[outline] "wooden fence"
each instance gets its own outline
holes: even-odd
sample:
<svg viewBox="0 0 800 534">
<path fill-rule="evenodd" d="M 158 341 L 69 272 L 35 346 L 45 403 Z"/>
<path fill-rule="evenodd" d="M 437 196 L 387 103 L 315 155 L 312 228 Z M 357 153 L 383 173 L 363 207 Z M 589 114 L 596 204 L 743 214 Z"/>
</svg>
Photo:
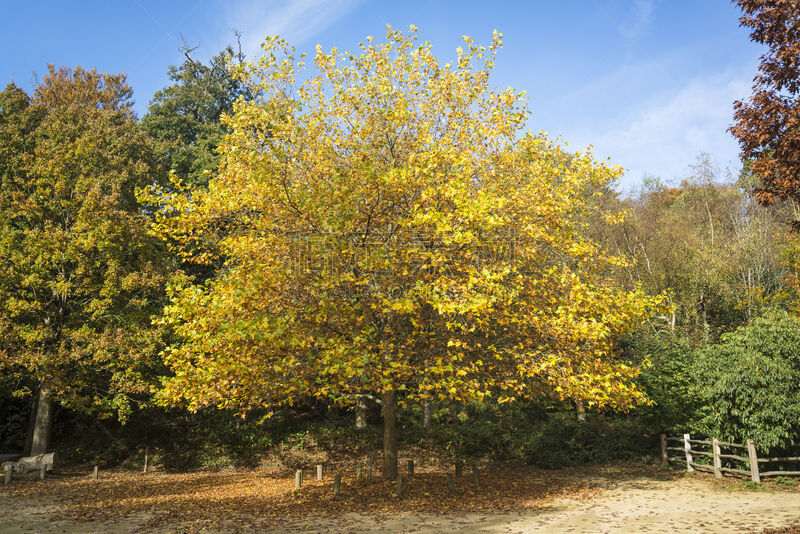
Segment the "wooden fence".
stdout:
<svg viewBox="0 0 800 534">
<path fill-rule="evenodd" d="M 762 477 L 777 476 L 800 476 L 800 471 L 780 470 L 761 471 L 760 464 L 772 465 L 790 463 L 800 463 L 800 457 L 781 457 L 759 458 L 753 441 L 749 440 L 744 444 L 721 441 L 716 438 L 709 440 L 692 439 L 690 434 L 685 434 L 681 437 L 672 437 L 661 434 L 661 441 L 662 462 L 666 465 L 670 462 L 685 464 L 688 471 L 701 470 L 713 472 L 716 478 L 722 478 L 724 472 L 736 475 L 750 476 L 751 480 L 756 483 L 760 483 Z M 698 463 L 694 461 L 695 456 L 707 457 L 712 459 L 712 464 Z M 746 464 L 748 469 L 735 468 L 730 465 Z M 671 443 L 679 442 L 680 446 L 670 446 Z M 729 465 L 723 466 L 723 460 Z"/>
</svg>

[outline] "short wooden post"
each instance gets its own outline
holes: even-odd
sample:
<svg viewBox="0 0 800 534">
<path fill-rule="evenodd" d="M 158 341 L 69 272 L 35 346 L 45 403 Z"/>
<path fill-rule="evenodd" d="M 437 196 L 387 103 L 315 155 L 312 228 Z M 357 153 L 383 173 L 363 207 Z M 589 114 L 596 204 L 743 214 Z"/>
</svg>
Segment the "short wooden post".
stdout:
<svg viewBox="0 0 800 534">
<path fill-rule="evenodd" d="M 316 465 L 317 478 L 318 482 L 323 480 L 323 465 L 319 464 Z"/>
<path fill-rule="evenodd" d="M 356 477 L 360 479 L 361 477 L 362 479 L 362 467 L 360 466 L 358 466 L 356 470 Z"/>
<path fill-rule="evenodd" d="M 661 433 L 660 437 L 661 449 L 661 455 L 662 465 L 666 467 L 668 465 L 667 442 L 666 435 Z"/>
<path fill-rule="evenodd" d="M 413 478 L 414 474 L 414 460 L 408 460 L 407 465 L 408 476 Z"/>
<path fill-rule="evenodd" d="M 454 478 L 452 474 L 448 474 L 447 477 L 447 481 L 448 487 L 451 492 L 455 492 Z"/>
<path fill-rule="evenodd" d="M 143 473 L 146 474 L 148 469 L 149 450 L 149 446 L 146 446 L 144 460 Z"/>
<path fill-rule="evenodd" d="M 760 484 L 760 477 L 757 454 L 754 444 L 752 440 L 748 440 L 746 441 L 750 466 L 751 476 L 751 480 L 755 483 Z"/>
<path fill-rule="evenodd" d="M 721 467 L 720 447 L 718 438 L 714 437 L 712 440 L 713 465 L 715 478 L 723 478 Z"/>
<path fill-rule="evenodd" d="M 8 485 L 11 483 L 13 474 L 13 466 L 9 464 L 5 466 L 5 472 L 4 485 Z"/>
<path fill-rule="evenodd" d="M 46 472 L 47 464 L 43 462 L 40 465 L 40 471 L 39 476 L 40 480 L 44 480 L 46 476 Z"/>
<path fill-rule="evenodd" d="M 371 455 L 367 455 L 367 462 L 366 471 L 367 469 L 366 478 L 366 483 L 367 485 L 371 485 L 372 479 L 372 459 Z"/>
<path fill-rule="evenodd" d="M 338 497 L 341 493 L 340 488 L 341 490 L 341 474 L 336 474 L 334 480 L 334 494 Z"/>
<path fill-rule="evenodd" d="M 398 475 L 396 483 L 396 494 L 401 497 L 404 489 L 404 479 L 403 475 Z"/>
<path fill-rule="evenodd" d="M 463 471 L 463 465 L 462 461 L 459 460 L 455 462 L 455 477 L 458 478 L 462 477 Z"/>
<path fill-rule="evenodd" d="M 691 464 L 693 462 L 693 458 L 691 453 L 690 434 L 687 433 L 683 435 L 684 441 L 685 456 L 686 456 L 687 471 L 691 472 L 695 470 L 694 469 Z"/>
<path fill-rule="evenodd" d="M 93 468 L 93 472 L 92 477 L 93 479 L 97 479 L 98 477 L 98 466 L 95 465 Z"/>
<path fill-rule="evenodd" d="M 476 487 L 480 487 L 480 477 L 479 470 L 477 466 L 473 466 L 473 480 Z"/>
<path fill-rule="evenodd" d="M 295 479 L 295 489 L 299 489 L 302 485 L 302 470 L 296 470 Z"/>
</svg>

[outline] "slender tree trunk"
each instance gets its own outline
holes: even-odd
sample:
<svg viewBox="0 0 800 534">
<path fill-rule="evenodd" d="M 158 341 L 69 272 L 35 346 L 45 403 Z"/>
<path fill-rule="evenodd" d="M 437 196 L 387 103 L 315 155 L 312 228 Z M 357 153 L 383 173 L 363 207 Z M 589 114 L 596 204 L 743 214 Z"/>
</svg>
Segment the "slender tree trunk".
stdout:
<svg viewBox="0 0 800 534">
<path fill-rule="evenodd" d="M 583 399 L 576 399 L 575 404 L 576 402 L 577 421 L 584 423 L 586 422 L 586 415 L 584 406 Z"/>
<path fill-rule="evenodd" d="M 431 403 L 432 402 L 428 401 L 423 404 L 423 426 L 425 430 L 431 430 L 432 426 L 432 410 Z"/>
<path fill-rule="evenodd" d="M 367 424 L 367 399 L 363 395 L 359 395 L 356 400 L 355 409 L 355 413 L 356 417 L 355 424 L 356 429 L 362 429 L 366 428 Z"/>
<path fill-rule="evenodd" d="M 46 453 L 49 447 L 52 423 L 52 399 L 50 389 L 45 385 L 40 386 L 36 411 L 36 417 L 34 425 L 31 446 L 29 453 L 31 456 Z"/>
<path fill-rule="evenodd" d="M 708 344 L 709 338 L 709 326 L 707 321 L 707 317 L 705 296 L 701 295 L 700 301 L 701 311 L 701 317 L 703 329 L 703 333 L 704 341 Z"/>
<path fill-rule="evenodd" d="M 39 395 L 39 391 L 38 388 L 32 399 L 29 420 L 23 454 L 25 456 L 30 456 L 31 447 L 32 447 L 37 411 Z"/>
<path fill-rule="evenodd" d="M 383 392 L 384 443 L 383 441 L 383 478 L 389 480 L 393 480 L 397 478 L 398 471 L 397 430 L 397 394 L 396 390 Z"/>
</svg>

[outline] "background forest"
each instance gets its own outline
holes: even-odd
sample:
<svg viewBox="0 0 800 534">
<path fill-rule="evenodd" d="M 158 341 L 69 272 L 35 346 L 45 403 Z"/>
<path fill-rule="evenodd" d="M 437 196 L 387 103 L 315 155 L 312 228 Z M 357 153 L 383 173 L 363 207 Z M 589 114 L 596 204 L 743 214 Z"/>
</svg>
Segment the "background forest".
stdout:
<svg viewBox="0 0 800 534">
<path fill-rule="evenodd" d="M 181 348 L 200 344 L 248 361 L 250 345 L 218 334 L 232 318 L 249 343 L 300 323 L 249 322 L 249 306 L 217 313 L 215 297 L 228 290 L 234 304 L 257 302 L 229 280 L 248 280 L 254 292 L 277 282 L 260 278 L 264 264 L 248 265 L 247 257 L 267 254 L 257 247 L 237 252 L 239 246 L 271 231 L 257 225 L 264 208 L 234 176 L 267 167 L 258 146 L 296 135 L 280 125 L 295 111 L 269 99 L 271 85 L 287 79 L 259 78 L 269 65 L 250 66 L 230 47 L 205 64 L 190 57 L 169 70 L 170 84 L 157 92 L 141 120 L 132 111 L 132 92 L 124 76 L 53 66 L 31 95 L 11 83 L 0 94 L 0 444 L 2 452 L 57 450 L 64 461 L 109 466 L 136 464 L 145 446 L 166 469 L 255 464 L 268 455 L 294 466 L 311 454 L 348 455 L 386 447 L 387 405 L 395 416 L 397 447 L 418 447 L 448 456 L 511 459 L 546 467 L 656 455 L 659 433 L 694 433 L 739 442 L 752 438 L 761 451 L 794 451 L 800 442 L 800 324 L 797 320 L 799 243 L 787 222 L 800 220 L 800 206 L 791 194 L 769 193 L 760 154 L 751 150 L 741 169 L 719 169 L 712 154 L 701 154 L 681 178 L 646 177 L 635 191 L 620 192 L 617 172 L 534 136 L 527 139 L 524 153 L 545 175 L 557 168 L 570 188 L 563 204 L 541 200 L 567 194 L 559 186 L 513 182 L 543 195 L 508 204 L 523 214 L 528 203 L 564 211 L 546 254 L 519 268 L 538 269 L 555 285 L 579 270 L 554 273 L 550 265 L 581 265 L 580 284 L 557 286 L 571 298 L 550 304 L 532 289 L 527 304 L 558 318 L 581 286 L 597 289 L 585 297 L 612 303 L 602 317 L 620 322 L 601 337 L 589 326 L 579 344 L 559 348 L 562 368 L 588 366 L 578 352 L 602 351 L 610 364 L 559 383 L 555 372 L 543 371 L 521 386 L 506 377 L 486 379 L 473 331 L 484 329 L 488 340 L 508 339 L 508 345 L 548 342 L 501 334 L 497 317 L 475 318 L 486 304 L 474 303 L 467 314 L 443 292 L 436 304 L 470 318 L 454 327 L 426 308 L 388 295 L 381 302 L 402 317 L 412 309 L 423 325 L 394 322 L 428 342 L 420 360 L 397 360 L 392 367 L 404 382 L 393 390 L 359 382 L 369 372 L 366 364 L 337 382 L 326 382 L 316 362 L 305 361 L 304 386 L 277 392 L 280 375 L 262 374 L 258 386 L 242 381 L 246 370 L 230 371 L 217 361 L 200 378 L 180 369 L 181 357 L 198 367 L 203 353 Z M 292 340 L 281 348 L 325 355 L 325 370 L 352 360 L 328 347 Z M 428 263 L 404 254 L 369 259 L 430 274 L 439 259 L 419 253 Z M 513 139 L 519 110 L 511 92 L 506 97 L 508 122 L 491 123 L 498 136 Z M 495 52 L 468 43 L 459 74 L 489 72 L 467 65 Z M 481 76 L 447 80 L 468 95 L 489 93 Z M 349 295 L 359 291 L 358 273 L 317 289 L 331 298 L 345 281 Z M 388 57 L 404 57 L 410 38 L 388 31 Z M 341 187 L 350 192 L 375 169 L 363 167 Z M 331 345 L 361 347 L 356 335 L 325 338 Z M 317 59 L 330 80 L 343 75 L 323 55 Z M 407 342 L 394 339 L 368 346 L 384 352 Z M 450 364 L 440 358 L 454 345 L 464 349 Z M 330 309 L 314 328 L 343 319 Z M 436 385 L 421 369 L 444 368 Z M 312 200 L 303 200 L 310 214 L 325 211 Z M 474 284 L 467 268 L 453 283 Z M 589 381 L 606 379 L 606 398 Z M 369 191 L 343 199 L 356 206 Z M 493 170 L 505 168 L 510 158 L 493 160 Z M 456 210 L 441 217 L 451 223 L 464 213 Z M 279 393 L 290 400 L 255 402 Z M 401 279 L 398 286 L 409 295 L 414 285 Z M 503 277 L 502 262 L 485 268 Z M 451 332 L 444 349 L 436 332 Z M 469 104 L 495 106 L 490 96 Z M 585 245 L 579 253 L 558 242 Z M 501 299 L 501 288 L 480 290 Z M 511 325 L 518 311 L 502 310 Z M 416 213 L 418 229 L 431 222 Z M 347 160 L 354 169 L 370 158 Z M 311 182 L 297 188 L 320 193 Z M 380 70 L 381 61 L 359 66 Z M 201 340 L 196 329 L 214 331 Z"/>
</svg>

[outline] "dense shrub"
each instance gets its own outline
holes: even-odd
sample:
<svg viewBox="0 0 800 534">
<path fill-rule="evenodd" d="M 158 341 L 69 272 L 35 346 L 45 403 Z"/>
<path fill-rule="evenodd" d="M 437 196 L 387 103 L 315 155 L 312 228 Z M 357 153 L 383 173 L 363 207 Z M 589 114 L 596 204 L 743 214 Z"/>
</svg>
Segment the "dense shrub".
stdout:
<svg viewBox="0 0 800 534">
<path fill-rule="evenodd" d="M 556 468 L 587 463 L 597 463 L 616 459 L 637 458 L 656 453 L 657 437 L 639 419 L 619 414 L 588 414 L 587 423 L 579 422 L 574 411 L 559 402 L 541 403 L 522 401 L 501 405 L 474 405 L 467 407 L 452 406 L 439 409 L 435 427 L 427 433 L 422 429 L 416 411 L 410 411 L 403 427 L 406 446 L 415 444 L 457 457 L 482 456 L 500 460 L 517 460 L 548 468 Z"/>
<path fill-rule="evenodd" d="M 647 432 L 632 421 L 619 418 L 609 420 L 602 417 L 590 418 L 585 424 L 576 420 L 570 413 L 568 417 L 552 416 L 529 437 L 530 448 L 528 462 L 541 467 L 554 468 L 584 464 L 600 463 L 618 459 L 640 458 L 655 452 L 655 441 Z"/>
<path fill-rule="evenodd" d="M 699 403 L 696 392 L 693 386 L 695 382 L 691 373 L 692 348 L 685 339 L 667 332 L 656 332 L 640 331 L 625 340 L 622 350 L 627 358 L 644 366 L 638 380 L 651 404 L 636 407 L 630 414 L 638 423 L 654 433 L 682 434 L 686 432 L 693 419 Z"/>
<path fill-rule="evenodd" d="M 83 414 L 61 410 L 54 440 L 62 458 L 69 463 L 98 463 L 103 466 L 119 465 L 140 468 L 145 446 L 149 447 L 151 461 L 163 468 L 179 470 L 233 466 L 252 467 L 268 456 L 291 468 L 311 465 L 335 457 L 360 456 L 378 451 L 383 440 L 378 405 L 372 405 L 368 428 L 356 430 L 352 412 L 309 404 L 293 410 L 285 410 L 268 420 L 255 413 L 242 420 L 229 412 L 209 410 L 194 414 L 179 410 L 170 411 L 153 408 L 136 412 L 124 427 L 112 421 L 102 422 Z M 409 405 L 400 416 L 400 450 L 423 449 L 433 454 L 466 459 L 475 457 L 524 462 L 547 468 L 641 457 L 656 452 L 657 440 L 639 418 L 618 414 L 605 415 L 589 412 L 587 423 L 579 423 L 571 406 L 555 401 L 521 401 L 502 405 L 477 403 L 472 405 L 438 404 L 433 409 L 433 429 L 423 429 L 420 406 Z"/>
<path fill-rule="evenodd" d="M 692 370 L 696 381 L 695 387 L 702 404 L 696 427 L 701 433 L 740 443 L 751 438 L 759 448 L 765 450 L 800 443 L 800 323 L 797 318 L 783 311 L 771 311 L 747 325 L 721 337 L 720 343 L 709 346 L 696 352 Z"/>
</svg>

